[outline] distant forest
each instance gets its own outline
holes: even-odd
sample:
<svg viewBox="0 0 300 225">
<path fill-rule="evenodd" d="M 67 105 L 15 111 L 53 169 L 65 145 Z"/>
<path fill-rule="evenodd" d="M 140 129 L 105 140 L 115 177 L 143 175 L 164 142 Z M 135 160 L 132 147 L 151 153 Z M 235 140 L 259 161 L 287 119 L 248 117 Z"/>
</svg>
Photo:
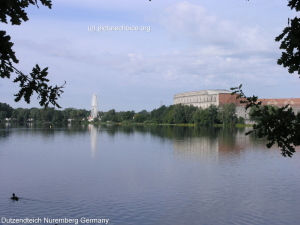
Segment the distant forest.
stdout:
<svg viewBox="0 0 300 225">
<path fill-rule="evenodd" d="M 156 124 L 194 124 L 204 126 L 211 126 L 215 124 L 232 125 L 239 123 L 244 124 L 244 118 L 241 117 L 237 118 L 236 113 L 236 106 L 232 103 L 221 106 L 222 108 L 212 105 L 205 109 L 200 108 L 193 106 L 183 105 L 179 104 L 167 106 L 164 105 L 149 112 L 145 110 L 136 113 L 135 111 L 124 111 L 116 112 L 114 108 L 106 112 L 98 111 L 98 117 L 92 122 L 97 123 L 107 122 L 114 123 L 133 123 Z M 88 123 L 88 118 L 90 115 L 90 111 L 85 109 L 67 108 L 63 110 L 58 110 L 54 108 L 18 108 L 14 109 L 9 105 L 5 103 L 0 103 L 0 122 L 15 122 L 22 123 L 26 122 L 47 123 L 55 123 L 59 124 L 68 123 Z"/>
</svg>

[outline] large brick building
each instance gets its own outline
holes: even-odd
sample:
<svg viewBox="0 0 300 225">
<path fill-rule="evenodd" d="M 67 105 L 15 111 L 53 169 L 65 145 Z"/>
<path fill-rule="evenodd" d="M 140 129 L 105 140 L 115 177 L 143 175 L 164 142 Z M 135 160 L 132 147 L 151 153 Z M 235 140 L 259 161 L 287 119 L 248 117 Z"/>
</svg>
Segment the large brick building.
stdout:
<svg viewBox="0 0 300 225">
<path fill-rule="evenodd" d="M 212 104 L 217 106 L 221 106 L 230 103 L 234 103 L 237 107 L 237 112 L 238 116 L 243 116 L 247 121 L 249 118 L 248 112 L 246 112 L 244 106 L 241 104 L 239 99 L 235 99 L 237 95 L 231 95 L 231 91 L 226 90 L 222 90 L 216 89 L 218 90 L 207 90 L 188 92 L 180 93 L 174 95 L 174 104 L 192 105 L 203 108 L 207 108 Z M 281 107 L 289 104 L 293 108 L 295 112 L 300 112 L 300 98 L 284 98 L 280 99 L 258 99 L 258 101 L 262 101 L 262 105 L 269 105 Z"/>
<path fill-rule="evenodd" d="M 205 108 L 209 107 L 212 104 L 217 106 L 233 102 L 234 100 L 234 103 L 238 104 L 238 101 L 236 101 L 235 97 L 231 95 L 231 92 L 226 90 L 203 90 L 201 91 L 197 91 L 181 93 L 175 95 L 174 98 L 174 104 L 192 105 L 195 106 Z"/>
<path fill-rule="evenodd" d="M 231 95 L 231 91 L 225 90 L 204 90 L 200 91 L 197 91 L 181 93 L 175 95 L 174 98 L 174 104 L 192 105 L 195 106 L 205 108 L 209 107 L 212 104 L 217 106 L 221 106 L 225 104 L 232 103 L 236 104 L 237 106 L 241 105 L 238 99 L 236 99 L 236 95 Z"/>
</svg>

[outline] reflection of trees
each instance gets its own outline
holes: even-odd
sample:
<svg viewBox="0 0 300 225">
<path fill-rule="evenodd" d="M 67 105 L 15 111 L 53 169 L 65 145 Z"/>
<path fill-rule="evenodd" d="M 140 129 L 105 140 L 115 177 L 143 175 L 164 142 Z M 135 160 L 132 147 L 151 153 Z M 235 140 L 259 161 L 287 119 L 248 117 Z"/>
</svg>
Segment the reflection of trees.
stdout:
<svg viewBox="0 0 300 225">
<path fill-rule="evenodd" d="M 134 126 L 130 125 L 126 126 L 122 125 L 90 125 L 70 124 L 66 127 L 57 125 L 44 124 L 39 126 L 34 125 L 32 126 L 22 126 L 22 130 L 27 129 L 34 133 L 36 135 L 45 138 L 49 138 L 59 134 L 60 130 L 64 132 L 62 133 L 67 136 L 72 136 L 81 135 L 87 132 L 90 132 L 91 144 L 91 148 L 92 152 L 96 152 L 97 136 L 103 133 L 108 134 L 111 138 L 118 134 L 121 134 L 126 137 L 137 134 L 142 137 L 149 135 L 162 141 L 172 141 L 174 144 L 174 149 L 177 153 L 184 154 L 191 154 L 206 155 L 218 153 L 222 153 L 226 154 L 229 152 L 239 153 L 240 150 L 245 148 L 250 145 L 251 140 L 255 138 L 253 135 L 248 136 L 244 136 L 244 134 L 249 128 L 221 127 L 199 127 L 177 126 L 164 126 L 160 125 L 156 126 L 148 126 L 138 125 Z M 3 131 L 0 132 L 3 137 L 9 133 Z"/>
<path fill-rule="evenodd" d="M 3 139 L 5 140 L 5 138 L 7 138 L 10 134 L 11 131 L 8 129 L 7 129 L 6 125 L 2 124 L 0 126 L 0 142 L 2 138 Z"/>
</svg>

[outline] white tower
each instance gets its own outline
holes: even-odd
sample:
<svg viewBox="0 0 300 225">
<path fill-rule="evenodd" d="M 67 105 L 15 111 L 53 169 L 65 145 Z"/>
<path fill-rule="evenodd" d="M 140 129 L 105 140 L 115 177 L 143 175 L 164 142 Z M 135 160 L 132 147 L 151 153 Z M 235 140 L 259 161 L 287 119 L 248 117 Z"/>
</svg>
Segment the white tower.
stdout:
<svg viewBox="0 0 300 225">
<path fill-rule="evenodd" d="M 93 119 L 97 118 L 98 114 L 98 104 L 97 95 L 95 92 L 92 97 L 91 106 L 91 118 Z"/>
</svg>

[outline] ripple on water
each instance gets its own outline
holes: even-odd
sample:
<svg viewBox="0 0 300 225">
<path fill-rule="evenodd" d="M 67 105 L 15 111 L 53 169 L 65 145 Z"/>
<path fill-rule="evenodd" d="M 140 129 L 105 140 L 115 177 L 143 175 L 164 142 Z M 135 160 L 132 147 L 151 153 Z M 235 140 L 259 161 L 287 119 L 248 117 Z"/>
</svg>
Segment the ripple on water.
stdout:
<svg viewBox="0 0 300 225">
<path fill-rule="evenodd" d="M 0 208 L 1 216 L 22 218 L 29 217 L 70 218 L 110 218 L 110 224 L 134 225 L 139 224 L 147 225 L 160 224 L 246 224 L 298 224 L 300 217 L 296 211 L 300 203 L 298 192 L 300 185 L 298 173 L 300 168 L 299 157 L 291 159 L 281 158 L 278 152 L 266 151 L 249 147 L 243 150 L 235 149 L 231 151 L 227 147 L 225 153 L 216 148 L 211 151 L 206 151 L 198 148 L 205 146 L 217 147 L 223 143 L 216 144 L 218 140 L 214 137 L 212 145 L 208 139 L 188 138 L 181 143 L 170 138 L 162 142 L 163 137 L 147 135 L 147 142 L 138 132 L 130 135 L 117 135 L 109 139 L 107 132 L 97 138 L 99 146 L 106 146 L 97 150 L 97 158 L 91 158 L 88 147 L 90 143 L 85 133 L 77 133 L 74 137 L 69 133 L 66 139 L 64 131 L 53 138 L 47 136 L 43 137 L 44 142 L 26 130 L 26 141 L 22 142 L 26 151 L 18 152 L 18 135 L 23 135 L 21 131 L 15 135 L 13 131 L 7 138 L 13 137 L 0 156 Z M 12 190 L 20 197 L 20 201 L 14 203 L 10 198 Z M 45 148 L 41 146 L 46 143 Z M 201 144 L 202 139 L 205 145 Z"/>
</svg>

